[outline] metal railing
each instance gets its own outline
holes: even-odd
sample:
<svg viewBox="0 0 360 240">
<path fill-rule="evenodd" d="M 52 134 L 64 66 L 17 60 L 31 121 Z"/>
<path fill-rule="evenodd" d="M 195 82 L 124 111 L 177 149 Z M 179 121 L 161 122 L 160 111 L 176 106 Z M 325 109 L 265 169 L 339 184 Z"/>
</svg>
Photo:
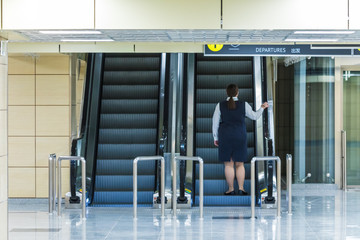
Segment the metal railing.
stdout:
<svg viewBox="0 0 360 240">
<path fill-rule="evenodd" d="M 145 156 L 141 157 L 136 157 L 133 161 L 133 218 L 136 219 L 137 217 L 137 162 L 140 161 L 157 160 L 161 160 L 161 211 L 161 218 L 165 218 L 165 162 L 164 157 L 160 156 Z"/>
<path fill-rule="evenodd" d="M 347 173 L 346 156 L 346 150 L 347 152 L 346 145 L 346 132 L 347 131 L 343 130 L 341 132 L 341 150 L 342 168 L 342 186 L 343 190 L 347 191 L 347 181 L 346 177 Z"/>
<path fill-rule="evenodd" d="M 58 216 L 61 216 L 61 196 L 62 198 L 61 189 L 61 161 L 64 160 L 74 160 L 81 161 L 82 169 L 82 218 L 85 219 L 86 217 L 86 209 L 85 211 L 86 205 L 86 162 L 84 158 L 83 157 L 73 156 L 60 156 L 58 159 L 58 167 L 57 165 L 58 171 L 58 186 L 57 184 L 58 190 Z"/>
<path fill-rule="evenodd" d="M 287 167 L 286 171 L 287 181 L 287 193 L 288 211 L 288 215 L 292 215 L 292 156 L 291 154 L 287 154 L 286 157 Z M 279 187 L 281 187 L 280 185 Z"/>
<path fill-rule="evenodd" d="M 184 160 L 199 161 L 200 166 L 199 169 L 199 197 L 200 219 L 203 219 L 203 159 L 200 157 L 192 157 L 180 156 L 176 156 L 177 157 L 174 157 L 173 167 L 174 165 L 173 174 L 173 197 L 172 195 L 173 203 L 173 214 L 174 218 L 176 216 L 177 202 L 177 178 L 176 161 L 179 160 Z"/>
<path fill-rule="evenodd" d="M 255 219 L 255 162 L 258 161 L 271 161 L 276 160 L 277 162 L 277 217 L 280 217 L 281 207 L 281 162 L 280 158 L 275 156 L 275 157 L 269 156 L 271 157 L 253 157 L 251 161 L 251 219 Z"/>
<path fill-rule="evenodd" d="M 56 154 L 50 154 L 48 160 L 49 160 L 48 164 L 49 170 L 48 178 L 49 176 L 49 199 L 48 197 L 49 203 L 49 213 L 53 213 L 55 211 L 56 207 Z"/>
</svg>

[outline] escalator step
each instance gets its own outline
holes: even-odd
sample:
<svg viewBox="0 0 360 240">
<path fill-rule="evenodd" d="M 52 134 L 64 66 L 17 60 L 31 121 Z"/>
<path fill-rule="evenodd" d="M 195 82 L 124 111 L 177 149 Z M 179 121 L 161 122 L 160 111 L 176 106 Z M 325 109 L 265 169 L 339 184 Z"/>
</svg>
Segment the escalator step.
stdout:
<svg viewBox="0 0 360 240">
<path fill-rule="evenodd" d="M 131 204 L 133 203 L 133 191 L 95 191 L 94 196 L 93 203 L 96 204 Z M 139 204 L 147 204 L 152 203 L 153 197 L 153 191 L 139 191 L 137 195 L 138 203 Z"/>
<path fill-rule="evenodd" d="M 152 156 L 156 155 L 156 145 L 155 143 L 153 144 L 98 144 L 98 158 L 103 159 L 119 159 L 128 158 L 132 159 L 139 156 Z"/>
<path fill-rule="evenodd" d="M 253 70 L 253 65 L 251 60 L 249 61 L 198 61 L 197 64 L 197 73 L 198 75 L 205 74 L 209 75 L 210 74 L 222 75 L 231 74 L 252 74 Z"/>
<path fill-rule="evenodd" d="M 204 206 L 250 206 L 251 204 L 251 196 L 226 196 L 222 195 L 224 196 L 204 196 L 203 202 Z M 199 196 L 195 196 L 195 206 L 199 206 Z"/>
<path fill-rule="evenodd" d="M 223 193 L 229 189 L 224 176 L 224 179 L 220 180 L 208 179 L 204 179 L 204 195 L 208 195 L 225 196 Z M 251 188 L 250 184 L 251 184 L 249 179 L 245 179 L 244 184 L 244 190 L 250 194 L 250 188 Z M 199 180 L 196 180 L 195 185 L 196 192 L 195 190 L 196 197 L 199 193 Z M 236 181 L 234 181 L 234 186 L 236 193 L 238 189 L 238 185 Z"/>
<path fill-rule="evenodd" d="M 98 159 L 97 162 L 97 174 L 100 175 L 132 175 L 133 173 L 133 160 L 135 159 Z M 154 174 L 155 165 L 155 161 L 141 161 L 141 163 L 138 163 L 137 169 L 138 171 L 138 175 L 149 175 Z"/>
<path fill-rule="evenodd" d="M 105 60 L 104 67 L 104 71 L 123 71 L 121 70 L 130 71 L 148 71 L 159 70 L 160 66 L 160 58 L 158 57 L 106 57 Z"/>
<path fill-rule="evenodd" d="M 96 191 L 133 191 L 133 176 L 120 175 L 98 175 L 95 183 L 95 187 Z M 155 180 L 155 176 L 153 174 L 152 176 L 146 175 L 138 175 L 137 180 L 138 178 L 137 184 L 138 182 L 138 191 L 152 191 L 154 187 Z"/>
<path fill-rule="evenodd" d="M 135 129 L 152 128 L 157 128 L 157 121 L 158 117 L 157 114 L 101 114 L 100 119 L 100 128 L 107 128 L 111 129 L 116 128 L 131 128 Z"/>
<path fill-rule="evenodd" d="M 112 114 L 131 113 L 136 114 L 157 113 L 158 104 L 158 100 L 156 99 L 103 99 L 102 102 L 101 108 L 102 114 Z"/>
<path fill-rule="evenodd" d="M 158 86 L 156 85 L 104 85 L 102 91 L 102 99 L 154 99 L 158 99 Z"/>
<path fill-rule="evenodd" d="M 152 71 L 117 71 L 113 70 L 115 71 L 105 71 L 104 73 L 103 84 L 106 85 L 118 85 L 116 84 L 125 85 L 154 85 L 158 84 L 159 80 L 160 73 L 158 70 Z"/>
<path fill-rule="evenodd" d="M 236 82 L 238 83 L 238 87 L 242 89 L 245 88 L 252 88 L 253 82 L 253 78 L 252 74 L 233 75 L 227 74 L 225 75 L 197 75 L 197 83 L 196 87 L 199 89 L 220 89 L 225 92 L 226 86 L 230 84 L 231 83 Z"/>
<path fill-rule="evenodd" d="M 157 138 L 157 129 L 153 128 L 154 129 L 100 129 L 99 132 L 99 138 L 98 143 L 101 144 L 150 144 L 155 142 Z"/>
</svg>

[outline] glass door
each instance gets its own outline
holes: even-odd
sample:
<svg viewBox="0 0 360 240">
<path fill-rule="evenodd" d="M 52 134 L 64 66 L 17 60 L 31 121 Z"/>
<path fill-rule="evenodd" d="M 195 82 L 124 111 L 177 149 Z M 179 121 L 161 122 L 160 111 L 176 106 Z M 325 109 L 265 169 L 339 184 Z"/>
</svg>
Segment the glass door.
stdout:
<svg viewBox="0 0 360 240">
<path fill-rule="evenodd" d="M 348 187 L 354 186 L 360 187 L 360 106 L 360 71 L 351 71 L 347 70 L 343 72 L 343 128 L 346 132 L 346 181 Z"/>
</svg>

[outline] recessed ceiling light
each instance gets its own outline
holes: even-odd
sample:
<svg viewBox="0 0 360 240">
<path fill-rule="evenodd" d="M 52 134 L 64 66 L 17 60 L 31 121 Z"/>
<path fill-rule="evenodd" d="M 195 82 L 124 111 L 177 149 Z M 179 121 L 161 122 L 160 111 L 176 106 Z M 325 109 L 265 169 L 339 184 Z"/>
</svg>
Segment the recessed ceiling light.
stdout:
<svg viewBox="0 0 360 240">
<path fill-rule="evenodd" d="M 64 34 L 71 34 L 69 35 L 74 34 L 102 34 L 102 32 L 98 31 L 39 31 L 39 33 L 44 34 L 59 34 L 57 35 Z"/>
<path fill-rule="evenodd" d="M 114 41 L 113 39 L 61 39 L 62 42 L 109 42 Z"/>
<path fill-rule="evenodd" d="M 322 39 L 302 39 L 298 38 L 300 39 L 294 38 L 287 38 L 289 39 L 285 39 L 285 41 L 294 42 L 335 42 L 339 40 L 337 39 L 324 39 L 326 38 Z"/>
<path fill-rule="evenodd" d="M 356 32 L 353 31 L 295 31 L 294 34 L 352 34 Z"/>
</svg>

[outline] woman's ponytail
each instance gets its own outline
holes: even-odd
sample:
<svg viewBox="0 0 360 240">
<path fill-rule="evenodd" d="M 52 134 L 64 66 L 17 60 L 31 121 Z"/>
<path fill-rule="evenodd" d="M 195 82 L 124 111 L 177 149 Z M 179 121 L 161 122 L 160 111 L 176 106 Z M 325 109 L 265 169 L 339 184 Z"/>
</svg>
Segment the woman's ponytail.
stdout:
<svg viewBox="0 0 360 240">
<path fill-rule="evenodd" d="M 235 109 L 236 107 L 235 101 L 234 100 L 232 96 L 231 96 L 228 102 L 227 103 L 228 109 Z"/>
<path fill-rule="evenodd" d="M 238 94 L 238 89 L 237 85 L 233 84 L 229 84 L 227 87 L 226 91 L 228 96 L 229 97 L 230 97 L 229 101 L 227 103 L 228 109 L 236 109 L 236 106 L 235 102 L 233 98 L 234 97 Z"/>
</svg>

